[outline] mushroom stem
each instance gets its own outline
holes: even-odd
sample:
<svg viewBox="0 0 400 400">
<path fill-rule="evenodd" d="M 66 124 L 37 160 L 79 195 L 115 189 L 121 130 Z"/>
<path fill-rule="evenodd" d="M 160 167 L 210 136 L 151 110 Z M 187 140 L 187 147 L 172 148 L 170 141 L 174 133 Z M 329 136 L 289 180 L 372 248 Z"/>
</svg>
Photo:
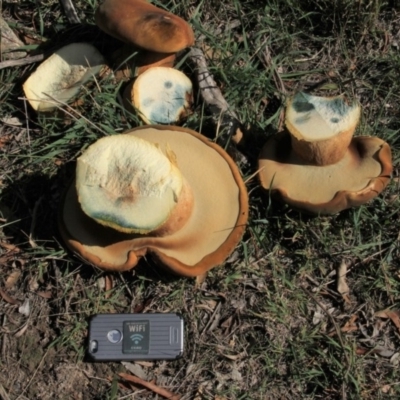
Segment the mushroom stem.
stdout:
<svg viewBox="0 0 400 400">
<path fill-rule="evenodd" d="M 300 92 L 290 99 L 286 111 L 286 126 L 291 135 L 291 142 L 293 150 L 297 155 L 309 164 L 322 166 L 335 164 L 341 160 L 345 155 L 348 149 L 360 117 L 360 105 L 355 102 L 349 104 L 343 96 L 327 97 L 313 96 Z"/>
</svg>

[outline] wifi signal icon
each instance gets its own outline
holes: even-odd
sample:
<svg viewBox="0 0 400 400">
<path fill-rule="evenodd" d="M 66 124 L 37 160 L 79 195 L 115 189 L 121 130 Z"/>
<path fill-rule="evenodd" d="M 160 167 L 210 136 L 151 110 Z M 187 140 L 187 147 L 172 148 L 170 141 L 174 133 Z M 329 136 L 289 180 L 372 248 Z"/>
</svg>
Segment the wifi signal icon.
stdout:
<svg viewBox="0 0 400 400">
<path fill-rule="evenodd" d="M 136 345 L 143 339 L 143 335 L 138 334 L 134 334 L 130 336 L 130 338 Z"/>
</svg>

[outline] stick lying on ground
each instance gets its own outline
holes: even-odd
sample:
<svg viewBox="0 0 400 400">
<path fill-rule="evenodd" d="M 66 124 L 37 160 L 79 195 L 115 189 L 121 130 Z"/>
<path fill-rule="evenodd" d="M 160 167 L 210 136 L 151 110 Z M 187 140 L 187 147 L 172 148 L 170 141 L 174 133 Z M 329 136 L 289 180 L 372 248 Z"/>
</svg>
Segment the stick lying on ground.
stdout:
<svg viewBox="0 0 400 400">
<path fill-rule="evenodd" d="M 135 376 L 123 373 L 119 373 L 119 376 L 125 380 L 142 386 L 170 400 L 179 400 L 180 396 L 169 391 L 169 390 L 162 388 L 159 387 L 153 383 L 144 380 Z"/>
<path fill-rule="evenodd" d="M 218 127 L 218 131 L 222 130 L 222 135 L 220 135 L 223 143 L 229 143 L 230 140 L 237 144 L 243 139 L 243 133 L 241 125 L 236 114 L 231 108 L 223 96 L 207 66 L 205 55 L 203 53 L 199 48 L 192 48 L 188 55 L 189 59 L 192 63 L 194 65 L 200 92 L 203 100 L 209 109 L 214 121 Z"/>
</svg>

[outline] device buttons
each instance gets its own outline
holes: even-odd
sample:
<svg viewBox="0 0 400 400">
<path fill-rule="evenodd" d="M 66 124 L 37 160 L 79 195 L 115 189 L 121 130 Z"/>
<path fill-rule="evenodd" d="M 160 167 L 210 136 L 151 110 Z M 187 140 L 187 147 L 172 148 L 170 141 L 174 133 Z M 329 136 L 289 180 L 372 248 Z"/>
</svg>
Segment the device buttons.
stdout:
<svg viewBox="0 0 400 400">
<path fill-rule="evenodd" d="M 178 344 L 179 342 L 179 331 L 177 327 L 170 326 L 170 344 L 173 345 Z"/>
</svg>

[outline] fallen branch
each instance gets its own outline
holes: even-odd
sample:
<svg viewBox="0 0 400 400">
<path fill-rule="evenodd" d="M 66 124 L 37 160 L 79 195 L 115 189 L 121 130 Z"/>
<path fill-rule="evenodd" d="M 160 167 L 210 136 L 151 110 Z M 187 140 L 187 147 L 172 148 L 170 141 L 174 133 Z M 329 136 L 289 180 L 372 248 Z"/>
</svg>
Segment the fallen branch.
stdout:
<svg viewBox="0 0 400 400">
<path fill-rule="evenodd" d="M 73 4 L 71 0 L 59 0 L 62 5 L 64 9 L 65 14 L 70 24 L 80 24 L 81 22 L 79 17 Z"/>
<path fill-rule="evenodd" d="M 243 134 L 241 124 L 236 113 L 231 108 L 223 96 L 212 75 L 208 69 L 205 56 L 199 48 L 193 48 L 188 52 L 188 57 L 194 66 L 200 92 L 202 98 L 209 110 L 218 128 L 218 132 L 222 127 L 224 131 L 225 129 L 223 141 L 228 143 L 231 139 L 237 144 L 242 140 Z"/>
<path fill-rule="evenodd" d="M 0 63 L 0 69 L 2 69 L 10 67 L 26 65 L 42 61 L 47 56 L 44 54 L 38 54 L 38 55 L 27 57 L 21 59 L 15 60 L 9 60 L 1 62 Z"/>
<path fill-rule="evenodd" d="M 142 386 L 167 399 L 172 400 L 178 400 L 180 399 L 180 395 L 175 394 L 166 389 L 158 387 L 158 386 L 150 382 L 144 380 L 135 376 L 123 373 L 119 373 L 119 376 L 125 380 Z"/>
</svg>

